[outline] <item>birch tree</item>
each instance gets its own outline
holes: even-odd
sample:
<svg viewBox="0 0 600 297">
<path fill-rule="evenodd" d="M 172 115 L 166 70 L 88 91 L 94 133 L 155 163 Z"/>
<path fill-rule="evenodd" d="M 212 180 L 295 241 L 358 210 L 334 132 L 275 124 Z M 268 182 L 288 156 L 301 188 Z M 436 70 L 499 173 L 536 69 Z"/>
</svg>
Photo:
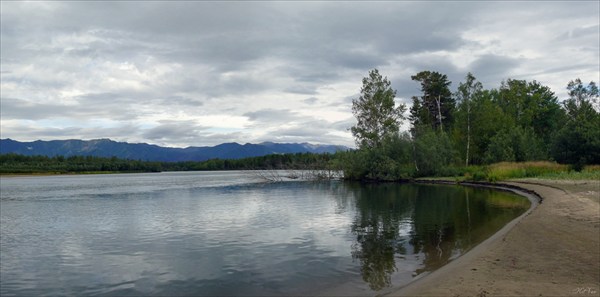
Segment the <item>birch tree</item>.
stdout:
<svg viewBox="0 0 600 297">
<path fill-rule="evenodd" d="M 481 93 L 483 89 L 482 84 L 476 80 L 476 78 L 469 72 L 465 78 L 465 82 L 459 84 L 457 94 L 456 92 L 456 97 L 459 103 L 459 111 L 466 113 L 466 145 L 465 166 L 468 166 L 469 164 L 471 137 L 471 110 L 472 102 L 473 98 Z"/>
</svg>

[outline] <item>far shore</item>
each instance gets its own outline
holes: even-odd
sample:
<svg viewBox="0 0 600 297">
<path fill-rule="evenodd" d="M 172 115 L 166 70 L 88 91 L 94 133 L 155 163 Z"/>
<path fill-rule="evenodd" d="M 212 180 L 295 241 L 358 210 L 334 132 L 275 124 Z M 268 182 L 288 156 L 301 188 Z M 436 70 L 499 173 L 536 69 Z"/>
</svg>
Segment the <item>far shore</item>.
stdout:
<svg viewBox="0 0 600 297">
<path fill-rule="evenodd" d="M 560 180 L 520 179 L 498 183 L 535 192 L 543 198 L 543 202 L 483 243 L 445 266 L 405 286 L 391 291 L 386 296 L 587 296 L 600 296 L 600 180 Z"/>
<path fill-rule="evenodd" d="M 87 172 L 50 172 L 28 173 L 0 173 L 0 177 L 26 177 L 49 176 L 60 176 L 65 175 L 63 176 L 84 175 L 95 175 L 116 174 L 120 174 L 143 173 L 157 173 L 159 172 L 141 171 L 91 171 Z"/>
</svg>

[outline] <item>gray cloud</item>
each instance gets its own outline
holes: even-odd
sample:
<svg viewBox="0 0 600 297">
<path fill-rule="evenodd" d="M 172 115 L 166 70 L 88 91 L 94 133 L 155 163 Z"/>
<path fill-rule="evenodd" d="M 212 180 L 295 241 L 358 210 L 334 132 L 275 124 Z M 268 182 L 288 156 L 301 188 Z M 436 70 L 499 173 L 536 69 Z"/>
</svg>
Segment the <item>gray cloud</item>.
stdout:
<svg viewBox="0 0 600 297">
<path fill-rule="evenodd" d="M 332 122 L 320 120 L 309 117 L 304 117 L 303 120 L 296 123 L 290 126 L 275 130 L 262 137 L 261 140 L 265 141 L 269 141 L 292 142 L 308 142 L 325 144 L 332 143 L 336 143 L 348 146 L 353 146 L 353 140 L 348 138 L 347 136 L 341 136 L 340 131 L 342 134 L 350 135 L 349 128 L 355 124 L 356 122 L 354 118 L 350 117 L 344 120 Z"/>
<path fill-rule="evenodd" d="M 351 137 L 340 128 L 351 123 L 351 99 L 358 97 L 362 77 L 375 67 L 390 79 L 400 101 L 406 103 L 419 92 L 418 84 L 410 80 L 410 76 L 422 70 L 438 71 L 448 75 L 454 89 L 470 70 L 487 88 L 497 87 L 505 78 L 536 79 L 563 93 L 565 83 L 578 76 L 585 80 L 599 80 L 599 7 L 591 2 L 580 2 L 576 11 L 568 2 L 226 2 L 181 1 L 171 2 L 20 2 L 4 1 L 1 5 L 1 116 L 3 137 L 27 140 L 41 138 L 81 137 L 86 139 L 105 137 L 183 146 L 233 141 L 245 142 L 286 140 L 352 143 Z"/>
<path fill-rule="evenodd" d="M 319 101 L 320 100 L 316 97 L 310 97 L 303 100 L 303 102 L 307 104 L 312 105 Z"/>
<path fill-rule="evenodd" d="M 9 98 L 3 97 L 0 101 L 0 115 L 2 119 L 24 119 L 35 120 L 49 117 L 50 116 L 59 116 L 64 113 L 66 109 L 65 106 L 61 106 L 48 104 L 42 104 L 29 102 L 18 98 Z"/>
<path fill-rule="evenodd" d="M 249 118 L 251 121 L 263 123 L 278 123 L 287 122 L 300 119 L 302 117 L 298 115 L 298 113 L 288 110 L 283 109 L 279 110 L 273 109 L 263 109 L 256 111 L 252 112 L 248 112 L 243 115 Z"/>
<path fill-rule="evenodd" d="M 157 140 L 166 141 L 164 140 L 179 141 L 189 139 L 196 139 L 202 131 L 208 129 L 207 127 L 200 126 L 191 121 L 164 121 L 158 126 L 150 129 L 144 132 L 142 136 L 151 140 Z"/>
<path fill-rule="evenodd" d="M 117 127 L 103 127 L 99 126 L 85 127 L 81 127 L 67 126 L 63 127 L 45 126 L 30 125 L 26 123 L 24 123 L 17 125 L 8 125 L 2 129 L 4 133 L 5 128 L 8 128 L 20 137 L 16 137 L 2 133 L 2 138 L 12 138 L 17 140 L 24 139 L 30 140 L 43 139 L 87 139 L 110 138 L 114 140 L 136 142 L 142 141 L 144 139 L 139 137 L 139 127 L 134 125 L 125 125 Z"/>
<path fill-rule="evenodd" d="M 123 108 L 124 105 L 116 106 L 111 103 L 95 102 L 92 104 L 84 104 L 78 103 L 73 105 L 46 103 L 42 103 L 15 98 L 1 98 L 0 103 L 0 114 L 3 119 L 13 119 L 34 120 L 53 119 L 62 118 L 79 119 L 83 120 L 93 118 L 111 118 L 115 120 L 131 120 L 136 118 L 138 114 L 133 109 Z M 118 109 L 118 113 L 114 112 Z"/>
<path fill-rule="evenodd" d="M 598 35 L 600 31 L 600 25 L 596 24 L 597 25 L 579 27 L 575 28 L 564 33 L 557 37 L 558 42 L 559 41 L 573 41 L 579 39 L 583 37 L 588 37 L 597 38 Z"/>
<path fill-rule="evenodd" d="M 477 79 L 483 84 L 485 88 L 497 88 L 500 84 L 499 78 L 506 79 L 511 78 L 515 78 L 514 72 L 512 70 L 517 67 L 521 63 L 520 59 L 510 57 L 494 55 L 483 55 L 469 65 L 470 70 Z M 463 81 L 464 79 L 459 80 Z"/>
<path fill-rule="evenodd" d="M 293 86 L 289 87 L 283 91 L 290 93 L 306 95 L 315 95 L 316 93 L 316 91 L 314 87 L 310 87 L 305 85 L 295 85 L 297 86 Z"/>
</svg>

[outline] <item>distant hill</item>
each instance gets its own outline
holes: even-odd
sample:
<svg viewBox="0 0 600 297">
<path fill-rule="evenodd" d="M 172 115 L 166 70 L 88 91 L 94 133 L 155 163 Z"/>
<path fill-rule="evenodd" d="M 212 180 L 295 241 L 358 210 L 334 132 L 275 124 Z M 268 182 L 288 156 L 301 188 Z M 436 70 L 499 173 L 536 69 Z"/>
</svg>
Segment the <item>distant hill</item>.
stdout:
<svg viewBox="0 0 600 297">
<path fill-rule="evenodd" d="M 65 156 L 65 157 L 77 155 L 82 156 L 114 157 L 126 159 L 150 161 L 164 161 L 168 162 L 185 161 L 202 161 L 210 159 L 236 159 L 260 156 L 271 154 L 298 153 L 308 152 L 313 153 L 333 153 L 340 150 L 348 150 L 346 146 L 328 145 L 315 145 L 307 143 L 277 143 L 267 142 L 256 144 L 225 143 L 210 147 L 198 147 L 176 148 L 164 147 L 143 143 L 137 143 L 117 142 L 109 139 L 81 140 L 62 140 L 21 142 L 10 139 L 0 139 L 0 154 L 14 153 L 24 155 Z"/>
</svg>

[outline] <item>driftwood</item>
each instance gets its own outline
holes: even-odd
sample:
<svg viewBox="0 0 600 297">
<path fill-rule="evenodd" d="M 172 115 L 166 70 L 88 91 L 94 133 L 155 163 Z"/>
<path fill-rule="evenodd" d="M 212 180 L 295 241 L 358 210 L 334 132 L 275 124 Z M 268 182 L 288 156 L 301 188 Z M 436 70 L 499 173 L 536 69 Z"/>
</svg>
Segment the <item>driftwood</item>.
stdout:
<svg viewBox="0 0 600 297">
<path fill-rule="evenodd" d="M 253 170 L 252 173 L 256 176 L 261 178 L 266 182 L 278 182 L 294 180 L 311 181 L 334 180 L 339 180 L 343 178 L 343 172 L 339 170 L 282 170 L 270 169 L 268 170 Z"/>
</svg>

